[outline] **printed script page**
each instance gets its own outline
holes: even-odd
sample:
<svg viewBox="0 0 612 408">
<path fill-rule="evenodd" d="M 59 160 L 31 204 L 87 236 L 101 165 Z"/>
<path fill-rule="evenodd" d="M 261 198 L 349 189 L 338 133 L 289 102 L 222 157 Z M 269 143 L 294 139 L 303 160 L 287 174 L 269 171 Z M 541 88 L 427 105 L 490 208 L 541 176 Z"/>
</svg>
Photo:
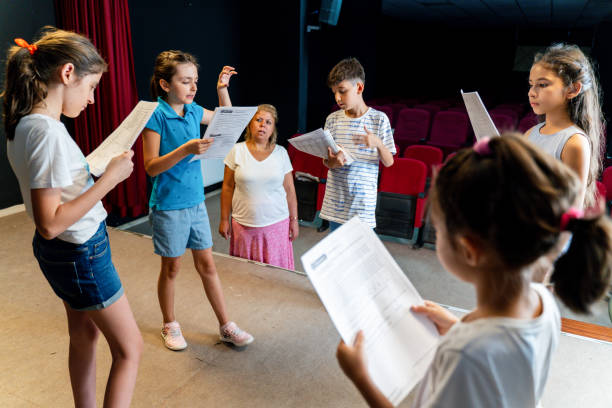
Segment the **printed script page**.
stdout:
<svg viewBox="0 0 612 408">
<path fill-rule="evenodd" d="M 239 138 L 246 127 L 257 111 L 257 107 L 232 107 L 222 106 L 215 109 L 213 117 L 207 128 L 203 138 L 213 138 L 214 142 L 210 146 L 207 151 L 202 154 L 194 156 L 190 161 L 205 159 L 224 159 Z"/>
<path fill-rule="evenodd" d="M 472 92 L 464 93 L 462 90 L 461 92 L 474 133 L 477 140 L 480 140 L 485 137 L 490 137 L 499 136 L 499 132 L 494 124 L 479 95 L 478 92 Z"/>
<path fill-rule="evenodd" d="M 116 129 L 93 151 L 86 158 L 90 168 L 90 172 L 97 177 L 102 175 L 111 159 L 129 150 L 130 150 L 155 110 L 158 104 L 157 102 L 152 102 L 140 101 L 132 111 Z"/>
<path fill-rule="evenodd" d="M 365 338 L 365 351 L 369 372 L 373 381 L 394 405 L 398 405 L 423 377 L 434 356 L 439 336 L 436 328 L 430 320 L 409 310 L 412 305 L 422 304 L 423 300 L 371 228 L 355 217 L 322 240 L 301 257 L 302 264 L 327 311 L 345 343 L 352 344 L 358 331 L 363 330 Z"/>
</svg>

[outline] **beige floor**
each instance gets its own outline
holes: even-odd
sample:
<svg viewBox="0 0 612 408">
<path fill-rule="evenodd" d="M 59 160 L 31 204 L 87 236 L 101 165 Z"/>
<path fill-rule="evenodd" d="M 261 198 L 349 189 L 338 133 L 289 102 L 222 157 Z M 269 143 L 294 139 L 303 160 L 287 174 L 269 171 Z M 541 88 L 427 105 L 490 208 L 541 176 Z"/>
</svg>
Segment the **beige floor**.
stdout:
<svg viewBox="0 0 612 408">
<path fill-rule="evenodd" d="M 188 256 L 184 258 L 183 270 L 177 279 L 177 314 L 190 347 L 185 352 L 171 352 L 163 347 L 159 336 L 160 314 L 155 291 L 159 259 L 153 255 L 150 238 L 111 229 L 110 234 L 114 260 L 144 338 L 145 346 L 133 403 L 133 407 L 357 407 L 365 405 L 353 387 L 343 376 L 334 358 L 338 335 L 306 278 L 290 272 L 215 255 L 232 318 L 255 335 L 257 341 L 243 351 L 218 343 L 214 316 L 204 297 L 201 285 Z M 21 213 L 0 218 L 0 285 L 3 295 L 0 299 L 3 334 L 0 338 L 0 360 L 3 369 L 0 381 L 0 407 L 70 407 L 72 403 L 67 368 L 67 335 L 63 308 L 42 276 L 31 253 L 32 223 Z M 612 407 L 612 345 L 563 336 L 559 351 L 555 356 L 549 381 L 543 402 L 546 407 Z M 101 401 L 110 358 L 105 341 L 100 341 L 98 357 L 98 396 Z"/>
</svg>

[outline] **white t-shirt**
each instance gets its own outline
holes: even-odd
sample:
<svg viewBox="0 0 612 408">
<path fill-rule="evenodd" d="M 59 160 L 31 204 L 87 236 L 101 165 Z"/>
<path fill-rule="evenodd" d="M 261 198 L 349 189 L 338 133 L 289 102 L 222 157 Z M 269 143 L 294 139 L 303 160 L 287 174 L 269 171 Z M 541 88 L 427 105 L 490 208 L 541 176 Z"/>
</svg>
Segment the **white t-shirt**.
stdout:
<svg viewBox="0 0 612 408">
<path fill-rule="evenodd" d="M 558 309 L 551 293 L 541 284 L 532 284 L 531 287 L 537 291 L 542 301 L 543 310 L 541 315 L 535 319 L 525 320 L 506 318 L 487 318 L 465 323 L 457 322 L 441 340 L 432 363 L 418 389 L 415 407 L 420 407 L 521 408 L 536 407 L 542 397 L 550 366 L 552 354 L 557 347 L 560 333 L 560 317 Z"/>
<path fill-rule="evenodd" d="M 276 145 L 272 153 L 263 161 L 256 160 L 249 151 L 245 141 L 235 145 L 225 158 L 224 162 L 234 173 L 235 187 L 232 202 L 232 217 L 241 225 L 252 227 L 264 227 L 281 221 L 289 217 L 289 213 L 285 190 L 283 184 L 285 175 L 293 170 L 288 154 L 282 146 Z"/>
<path fill-rule="evenodd" d="M 382 140 L 383 144 L 392 154 L 396 153 L 391 127 L 387 116 L 383 112 L 370 108 L 360 118 L 352 118 L 347 116 L 344 110 L 339 110 L 329 115 L 326 120 L 325 129 L 329 130 L 334 140 L 349 152 L 355 160 L 352 164 L 328 170 L 325 194 L 320 214 L 320 218 L 339 223 L 345 223 L 356 215 L 372 228 L 376 227 L 375 211 L 376 207 L 379 164 L 379 156 L 378 149 L 355 144 L 353 139 L 355 135 L 365 134 L 364 125 L 371 132 Z"/>
<path fill-rule="evenodd" d="M 7 142 L 7 155 L 10 163 L 17 177 L 27 213 L 33 219 L 31 196 L 31 189 L 46 188 L 61 188 L 61 202 L 66 203 L 81 195 L 91 187 L 94 183 L 89 171 L 89 167 L 83 154 L 62 123 L 48 116 L 39 114 L 30 114 L 22 118 L 17 125 L 14 139 Z M 62 240 L 77 244 L 82 244 L 92 237 L 108 214 L 99 200 L 82 218 L 57 236 Z"/>
</svg>

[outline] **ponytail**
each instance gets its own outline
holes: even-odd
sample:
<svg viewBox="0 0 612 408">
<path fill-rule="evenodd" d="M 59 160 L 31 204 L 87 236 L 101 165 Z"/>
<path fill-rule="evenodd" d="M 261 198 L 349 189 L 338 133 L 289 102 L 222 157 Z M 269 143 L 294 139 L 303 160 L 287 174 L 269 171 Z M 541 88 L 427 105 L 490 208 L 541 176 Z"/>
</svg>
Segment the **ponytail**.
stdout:
<svg viewBox="0 0 612 408">
<path fill-rule="evenodd" d="M 551 279 L 556 294 L 567 307 L 578 313 L 588 313 L 590 305 L 603 296 L 609 288 L 612 271 L 612 228 L 611 223 L 605 216 L 601 215 L 595 218 L 580 218 L 569 220 L 567 230 L 573 233 L 568 251 L 557 260 Z"/>
<path fill-rule="evenodd" d="M 3 117 L 6 135 L 8 140 L 14 140 L 15 129 L 20 119 L 24 116 L 30 113 L 34 105 L 43 100 L 47 95 L 47 84 L 40 77 L 33 63 L 33 57 L 27 49 L 18 46 L 14 46 L 9 49 L 6 70 L 6 83 L 4 92 L 0 96 L 3 100 Z"/>
<path fill-rule="evenodd" d="M 166 95 L 165 94 L 165 93 L 161 87 L 158 80 L 157 81 L 155 75 L 153 75 L 150 80 L 150 91 L 151 95 L 154 100 L 157 100 L 158 97 Z"/>
<path fill-rule="evenodd" d="M 48 85 L 56 80 L 58 69 L 66 63 L 73 63 L 75 70 L 75 74 L 79 77 L 93 73 L 101 73 L 106 71 L 107 65 L 89 39 L 79 34 L 48 26 L 43 28 L 43 33 L 40 39 L 27 47 L 21 46 L 14 46 L 9 49 L 7 59 L 5 85 L 4 90 L 0 96 L 3 100 L 3 120 L 8 141 L 15 138 L 15 130 L 20 119 L 31 112 L 33 108 L 47 97 Z M 19 44 L 28 44 L 21 40 Z"/>
</svg>

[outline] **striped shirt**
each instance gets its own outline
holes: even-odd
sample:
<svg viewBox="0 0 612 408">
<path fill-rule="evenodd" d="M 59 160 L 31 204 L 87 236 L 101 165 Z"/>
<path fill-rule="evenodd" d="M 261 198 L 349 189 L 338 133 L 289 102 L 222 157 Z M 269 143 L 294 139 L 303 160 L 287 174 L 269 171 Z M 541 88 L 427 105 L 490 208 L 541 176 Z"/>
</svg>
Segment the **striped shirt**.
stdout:
<svg viewBox="0 0 612 408">
<path fill-rule="evenodd" d="M 382 139 L 384 145 L 392 154 L 396 153 L 391 127 L 387 115 L 370 107 L 365 114 L 358 118 L 349 118 L 342 109 L 327 116 L 325 129 L 329 130 L 334 140 L 352 155 L 355 160 L 352 164 L 335 169 L 330 169 L 328 173 L 325 194 L 319 217 L 335 222 L 344 223 L 356 215 L 373 229 L 376 225 L 375 212 L 376 207 L 379 164 L 379 155 L 377 149 L 355 144 L 353 139 L 354 135 L 361 135 L 365 134 L 364 126 L 375 135 Z"/>
</svg>

